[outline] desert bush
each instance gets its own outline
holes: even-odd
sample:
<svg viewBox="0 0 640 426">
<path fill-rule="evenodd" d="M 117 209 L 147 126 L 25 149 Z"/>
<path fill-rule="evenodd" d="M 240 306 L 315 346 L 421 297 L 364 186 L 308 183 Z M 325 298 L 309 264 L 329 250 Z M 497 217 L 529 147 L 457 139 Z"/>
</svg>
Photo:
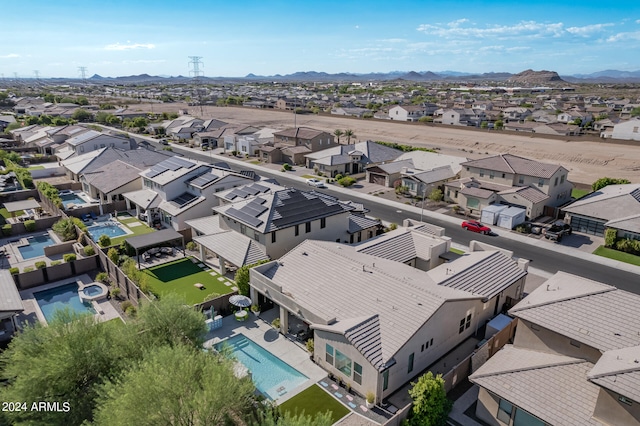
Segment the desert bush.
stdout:
<svg viewBox="0 0 640 426">
<path fill-rule="evenodd" d="M 93 246 L 89 245 L 83 247 L 84 254 L 87 256 L 91 256 L 95 255 L 95 250 Z"/>
<path fill-rule="evenodd" d="M 24 222 L 24 225 L 27 232 L 31 232 L 35 231 L 36 227 L 36 223 L 35 220 L 28 220 Z"/>
<path fill-rule="evenodd" d="M 36 261 L 35 264 L 35 268 L 39 269 L 43 269 L 47 267 L 46 261 Z"/>
<path fill-rule="evenodd" d="M 9 271 L 11 275 L 17 275 L 19 272 L 19 268 L 17 267 L 13 267 L 9 268 Z"/>
<path fill-rule="evenodd" d="M 102 247 L 107 247 L 111 246 L 111 239 L 108 235 L 104 234 L 99 237 L 98 244 Z"/>
<path fill-rule="evenodd" d="M 68 253 L 63 255 L 63 260 L 68 263 L 76 260 L 76 255 L 73 253 Z"/>
</svg>

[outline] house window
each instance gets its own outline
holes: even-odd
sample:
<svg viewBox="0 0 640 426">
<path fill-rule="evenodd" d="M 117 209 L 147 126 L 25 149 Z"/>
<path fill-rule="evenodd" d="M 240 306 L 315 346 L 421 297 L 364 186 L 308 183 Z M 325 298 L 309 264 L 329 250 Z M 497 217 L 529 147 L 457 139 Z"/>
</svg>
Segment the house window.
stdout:
<svg viewBox="0 0 640 426">
<path fill-rule="evenodd" d="M 433 346 L 433 338 L 431 338 L 430 341 L 430 346 Z"/>
<path fill-rule="evenodd" d="M 414 353 L 412 353 L 409 355 L 408 364 L 408 368 L 407 373 L 411 373 L 413 371 L 414 363 Z"/>
<path fill-rule="evenodd" d="M 468 314 L 467 318 L 466 319 L 465 329 L 468 329 L 470 327 L 471 323 L 472 314 Z"/>
<path fill-rule="evenodd" d="M 504 173 L 502 173 L 502 178 L 505 178 L 506 176 L 506 174 Z"/>
<path fill-rule="evenodd" d="M 498 411 L 497 416 L 498 420 L 506 424 L 510 424 L 512 412 L 513 412 L 513 405 L 506 400 L 500 399 Z"/>
<path fill-rule="evenodd" d="M 320 228 L 323 229 L 326 227 L 326 218 L 321 218 L 320 221 Z"/>
<path fill-rule="evenodd" d="M 361 242 L 362 240 L 362 233 L 360 232 L 358 233 L 357 242 Z"/>
<path fill-rule="evenodd" d="M 255 241 L 259 241 L 259 233 L 255 231 L 254 232 L 254 237 L 253 237 Z"/>
<path fill-rule="evenodd" d="M 332 365 L 333 365 L 334 361 L 334 349 L 331 345 L 327 344 L 326 345 L 326 356 L 325 358 L 326 362 Z"/>
<path fill-rule="evenodd" d="M 639 128 L 638 126 L 634 126 L 633 129 L 633 133 L 638 133 L 639 129 Z"/>
<path fill-rule="evenodd" d="M 513 426 L 546 426 L 546 423 L 534 416 L 523 410 L 519 408 L 515 408 L 515 415 L 513 423 Z"/>
<path fill-rule="evenodd" d="M 495 175 L 493 171 L 490 171 L 489 175 L 490 179 L 494 179 Z"/>
<path fill-rule="evenodd" d="M 425 344 L 422 344 L 421 347 L 421 352 L 423 352 L 425 348 Z"/>
<path fill-rule="evenodd" d="M 362 384 L 362 366 L 359 364 L 355 362 L 354 363 L 354 377 L 353 375 L 354 382 L 358 384 Z"/>
<path fill-rule="evenodd" d="M 619 401 L 627 405 L 632 405 L 632 401 L 622 395 L 618 397 Z"/>
<path fill-rule="evenodd" d="M 465 318 L 464 318 L 460 320 L 459 329 L 459 334 L 460 334 L 464 331 L 465 327 Z"/>
<path fill-rule="evenodd" d="M 540 187 L 544 186 L 544 179 L 539 179 L 538 183 L 538 187 Z"/>
<path fill-rule="evenodd" d="M 520 184 L 524 184 L 524 177 L 522 176 L 520 176 L 518 182 Z"/>
<path fill-rule="evenodd" d="M 335 350 L 335 367 L 340 371 L 346 376 L 350 378 L 352 369 L 352 360 L 345 355 L 340 352 L 341 351 Z"/>
<path fill-rule="evenodd" d="M 271 243 L 275 243 L 276 241 L 276 233 L 274 230 L 271 234 Z"/>
<path fill-rule="evenodd" d="M 240 233 L 246 235 L 246 225 L 242 224 L 240 226 Z"/>
<path fill-rule="evenodd" d="M 305 225 L 305 233 L 307 233 L 311 232 L 311 222 L 306 222 Z"/>
<path fill-rule="evenodd" d="M 373 236 L 373 231 L 368 231 L 368 239 L 371 239 Z"/>
<path fill-rule="evenodd" d="M 298 236 L 299 234 L 299 225 L 295 225 L 294 228 L 294 236 Z"/>
<path fill-rule="evenodd" d="M 557 186 L 558 184 L 558 180 L 559 180 L 557 176 L 554 181 L 554 186 Z"/>
<path fill-rule="evenodd" d="M 565 179 L 565 175 L 561 175 L 560 180 L 561 185 L 563 182 L 564 184 Z"/>
<path fill-rule="evenodd" d="M 485 173 L 485 170 L 481 169 L 479 172 L 479 176 L 482 177 L 484 177 Z"/>
<path fill-rule="evenodd" d="M 388 371 L 388 369 L 383 372 L 383 391 L 388 389 L 389 369 Z"/>
<path fill-rule="evenodd" d="M 570 345 L 574 346 L 575 347 L 579 348 L 581 347 L 581 343 L 577 341 L 570 339 L 569 341 Z"/>
</svg>

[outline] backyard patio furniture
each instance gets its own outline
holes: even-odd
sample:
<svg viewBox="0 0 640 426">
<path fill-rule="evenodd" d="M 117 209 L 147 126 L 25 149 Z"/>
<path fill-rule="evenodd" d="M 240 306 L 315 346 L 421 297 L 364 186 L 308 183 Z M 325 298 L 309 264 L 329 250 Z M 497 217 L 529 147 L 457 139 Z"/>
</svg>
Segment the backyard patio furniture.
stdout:
<svg viewBox="0 0 640 426">
<path fill-rule="evenodd" d="M 205 286 L 201 283 L 195 283 L 194 286 L 195 287 L 202 290 L 203 289 L 205 289 Z"/>
<path fill-rule="evenodd" d="M 245 310 L 240 310 L 234 314 L 237 321 L 244 321 L 247 319 L 248 315 L 247 311 Z"/>
<path fill-rule="evenodd" d="M 97 215 L 93 212 L 90 212 L 90 215 L 91 219 L 95 220 L 97 219 Z"/>
<path fill-rule="evenodd" d="M 151 259 L 151 257 L 149 253 L 146 252 L 142 254 L 142 257 L 145 262 L 149 262 Z"/>
</svg>

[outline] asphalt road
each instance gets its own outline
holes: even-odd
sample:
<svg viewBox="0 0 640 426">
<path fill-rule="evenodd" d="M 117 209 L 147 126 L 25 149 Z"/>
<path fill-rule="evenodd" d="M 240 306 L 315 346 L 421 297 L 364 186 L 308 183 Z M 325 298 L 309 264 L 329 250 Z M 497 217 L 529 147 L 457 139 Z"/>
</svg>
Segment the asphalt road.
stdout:
<svg viewBox="0 0 640 426">
<path fill-rule="evenodd" d="M 465 230 L 448 222 L 430 218 L 428 222 L 446 229 L 445 235 L 451 238 L 456 243 L 468 246 L 472 239 L 494 245 L 513 252 L 515 256 L 531 260 L 531 267 L 551 273 L 562 271 L 580 276 L 614 286 L 633 293 L 640 294 L 640 275 L 607 266 L 553 251 L 497 236 L 482 235 Z M 368 196 L 354 192 L 350 198 L 361 202 L 371 211 L 368 215 L 379 218 L 388 222 L 402 223 L 402 219 L 409 218 L 415 220 L 420 220 L 420 214 L 402 210 L 404 206 L 400 204 L 396 207 L 380 203 Z M 265 177 L 274 178 L 282 185 L 308 191 L 310 187 L 294 179 L 286 177 L 286 175 L 260 170 L 259 174 Z M 186 157 L 208 162 L 212 161 L 212 157 L 204 151 L 202 154 L 174 147 L 174 152 L 182 154 Z M 333 195 L 337 195 L 329 189 L 320 191 Z M 236 165 L 230 164 L 233 169 L 238 169 Z"/>
</svg>

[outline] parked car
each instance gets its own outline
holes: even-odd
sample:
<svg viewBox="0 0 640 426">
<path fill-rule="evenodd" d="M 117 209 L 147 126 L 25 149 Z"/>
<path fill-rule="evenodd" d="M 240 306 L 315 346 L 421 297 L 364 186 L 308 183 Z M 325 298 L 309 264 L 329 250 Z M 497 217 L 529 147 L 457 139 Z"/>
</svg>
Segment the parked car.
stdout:
<svg viewBox="0 0 640 426">
<path fill-rule="evenodd" d="M 463 229 L 475 232 L 484 234 L 486 235 L 492 232 L 490 228 L 476 221 L 463 221 L 461 225 Z"/>
<path fill-rule="evenodd" d="M 318 188 L 326 188 L 326 186 L 324 182 L 317 179 L 315 179 L 311 178 L 313 179 L 308 179 L 306 180 L 307 184 Z"/>
<path fill-rule="evenodd" d="M 546 239 L 559 242 L 562 240 L 563 236 L 572 234 L 572 230 L 571 225 L 565 223 L 561 221 L 558 221 L 552 225 L 552 226 L 545 230 L 544 234 Z"/>
</svg>

